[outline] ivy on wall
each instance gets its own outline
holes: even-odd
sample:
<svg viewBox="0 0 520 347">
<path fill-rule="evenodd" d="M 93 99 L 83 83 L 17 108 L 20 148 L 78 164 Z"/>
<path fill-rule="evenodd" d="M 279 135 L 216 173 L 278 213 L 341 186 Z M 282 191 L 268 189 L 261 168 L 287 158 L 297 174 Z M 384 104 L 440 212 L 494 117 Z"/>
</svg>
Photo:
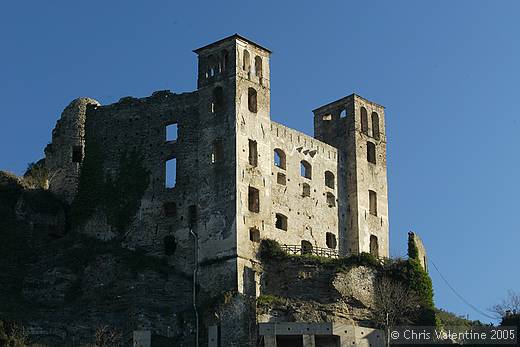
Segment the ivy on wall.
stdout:
<svg viewBox="0 0 520 347">
<path fill-rule="evenodd" d="M 77 226 L 85 223 L 94 212 L 96 208 L 101 208 L 106 214 L 109 224 L 120 233 L 124 232 L 130 224 L 133 217 L 139 209 L 141 199 L 149 183 L 149 171 L 143 166 L 143 158 L 135 149 L 130 152 L 124 152 L 120 155 L 118 170 L 114 176 L 108 175 L 104 176 L 103 170 L 104 156 L 100 147 L 93 139 L 86 137 L 85 156 L 81 169 L 78 186 L 78 191 L 71 207 L 72 224 Z"/>
</svg>

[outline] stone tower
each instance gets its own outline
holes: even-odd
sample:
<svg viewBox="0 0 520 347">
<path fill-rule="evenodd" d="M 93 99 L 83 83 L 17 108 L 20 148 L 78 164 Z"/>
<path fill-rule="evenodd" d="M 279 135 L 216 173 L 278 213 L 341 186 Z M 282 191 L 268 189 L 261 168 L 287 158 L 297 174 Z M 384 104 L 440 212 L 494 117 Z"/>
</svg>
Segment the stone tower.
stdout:
<svg viewBox="0 0 520 347">
<path fill-rule="evenodd" d="M 211 234 L 199 235 L 200 261 L 211 260 L 215 263 L 210 271 L 201 271 L 202 284 L 207 278 L 208 286 L 214 285 L 214 272 L 221 272 L 230 278 L 227 285 L 223 283 L 223 288 L 231 288 L 254 295 L 256 291 L 256 281 L 251 262 L 254 257 L 256 244 L 250 243 L 250 230 L 262 230 L 271 218 L 266 197 L 270 188 L 271 152 L 269 137 L 270 119 L 269 62 L 270 51 L 239 35 L 234 35 L 195 50 L 198 55 L 198 91 L 200 103 L 199 110 L 201 138 L 210 139 L 204 143 L 199 143 L 199 153 L 211 152 L 213 169 L 216 174 L 214 184 L 206 186 L 208 195 L 218 189 L 219 183 L 234 191 L 229 200 L 215 199 L 216 205 L 229 204 L 228 209 L 234 212 L 232 222 L 226 219 L 223 223 L 229 232 L 216 236 Z M 207 205 L 208 213 L 216 207 Z M 204 151 L 200 146 L 209 147 Z"/>
<path fill-rule="evenodd" d="M 369 101 L 357 95 L 353 94 L 314 110 L 315 138 L 336 147 L 345 154 L 345 167 L 343 187 L 345 191 L 346 205 L 346 233 L 343 246 L 347 254 L 365 252 L 387 257 L 389 253 L 389 239 L 387 183 L 386 156 L 386 137 L 384 111 L 384 107 Z"/>
</svg>

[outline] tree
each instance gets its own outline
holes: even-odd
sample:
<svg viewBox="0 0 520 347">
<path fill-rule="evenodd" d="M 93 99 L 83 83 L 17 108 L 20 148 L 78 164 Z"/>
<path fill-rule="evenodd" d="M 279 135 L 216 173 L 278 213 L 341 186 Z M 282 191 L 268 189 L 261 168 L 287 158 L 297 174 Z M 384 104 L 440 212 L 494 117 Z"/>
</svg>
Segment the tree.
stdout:
<svg viewBox="0 0 520 347">
<path fill-rule="evenodd" d="M 489 310 L 496 314 L 498 318 L 502 318 L 509 314 L 520 314 L 520 293 L 509 290 L 506 298 L 502 299 L 501 303 L 495 305 Z"/>
<path fill-rule="evenodd" d="M 398 325 L 411 324 L 416 320 L 420 305 L 420 298 L 416 292 L 400 281 L 385 276 L 378 280 L 375 286 L 375 306 L 373 312 L 373 318 L 376 323 L 382 327 L 387 328 Z"/>
<path fill-rule="evenodd" d="M 118 347 L 122 345 L 122 337 L 121 333 L 117 330 L 106 325 L 104 325 L 97 328 L 95 334 L 95 341 L 96 339 L 95 346 L 98 347 Z"/>
</svg>

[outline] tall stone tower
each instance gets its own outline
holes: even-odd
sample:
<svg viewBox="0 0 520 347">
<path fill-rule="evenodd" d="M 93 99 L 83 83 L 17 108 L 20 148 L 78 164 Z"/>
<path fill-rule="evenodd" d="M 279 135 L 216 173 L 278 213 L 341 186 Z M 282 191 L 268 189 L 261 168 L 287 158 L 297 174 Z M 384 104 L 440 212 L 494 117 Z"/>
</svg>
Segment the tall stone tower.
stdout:
<svg viewBox="0 0 520 347">
<path fill-rule="evenodd" d="M 343 187 L 346 196 L 346 234 L 344 240 L 344 245 L 340 245 L 348 255 L 363 252 L 369 252 L 378 256 L 389 256 L 389 239 L 387 181 L 386 156 L 386 137 L 384 111 L 384 107 L 369 101 L 357 95 L 353 94 L 346 97 L 318 108 L 314 110 L 315 138 L 334 146 L 345 154 L 345 171 L 344 182 L 339 182 Z"/>
<path fill-rule="evenodd" d="M 224 204 L 229 214 L 214 216 L 212 225 L 199 234 L 200 262 L 213 262 L 212 269 L 201 272 L 201 282 L 214 287 L 214 272 L 220 272 L 228 279 L 220 287 L 227 289 L 234 288 L 239 291 L 254 295 L 256 291 L 254 273 L 251 269 L 251 260 L 255 245 L 250 242 L 250 230 L 262 230 L 270 220 L 270 207 L 263 205 L 270 189 L 271 163 L 272 159 L 269 139 L 270 117 L 269 62 L 270 51 L 239 35 L 234 35 L 195 50 L 199 57 L 198 80 L 200 131 L 200 142 L 199 153 L 211 153 L 210 184 L 199 187 L 199 193 L 206 188 L 208 196 L 221 191 L 226 193 L 201 207 L 201 214 L 212 213 L 221 209 Z M 200 157 L 200 161 L 204 162 L 205 158 Z"/>
</svg>

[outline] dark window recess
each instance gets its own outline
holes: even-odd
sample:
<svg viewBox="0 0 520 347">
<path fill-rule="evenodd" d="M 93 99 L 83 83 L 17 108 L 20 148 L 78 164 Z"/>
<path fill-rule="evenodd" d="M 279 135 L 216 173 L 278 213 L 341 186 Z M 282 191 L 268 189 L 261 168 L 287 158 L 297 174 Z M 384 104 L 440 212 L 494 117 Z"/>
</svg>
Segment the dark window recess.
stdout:
<svg viewBox="0 0 520 347">
<path fill-rule="evenodd" d="M 288 227 L 287 225 L 288 223 L 287 217 L 285 215 L 278 213 L 276 213 L 275 218 L 275 227 L 278 229 L 284 230 L 286 231 Z"/>
<path fill-rule="evenodd" d="M 362 107 L 361 108 L 361 131 L 366 135 L 368 135 L 368 116 L 366 108 Z"/>
<path fill-rule="evenodd" d="M 255 167 L 257 166 L 258 162 L 257 142 L 258 141 L 256 141 L 249 139 L 249 164 Z"/>
<path fill-rule="evenodd" d="M 302 196 L 305 197 L 309 197 L 310 195 L 310 185 L 306 183 L 303 183 L 302 186 Z"/>
<path fill-rule="evenodd" d="M 327 232 L 326 235 L 326 244 L 328 248 L 335 249 L 337 245 L 336 237 L 333 233 Z"/>
<path fill-rule="evenodd" d="M 248 91 L 248 107 L 249 111 L 253 113 L 257 113 L 257 91 L 253 88 L 249 88 Z"/>
<path fill-rule="evenodd" d="M 334 174 L 330 171 L 325 171 L 325 185 L 329 188 L 334 189 L 335 183 L 335 178 Z"/>
<path fill-rule="evenodd" d="M 312 254 L 313 249 L 313 245 L 309 241 L 305 240 L 302 240 L 301 243 L 301 251 L 302 255 L 311 254 Z"/>
<path fill-rule="evenodd" d="M 261 78 L 262 76 L 262 58 L 258 56 L 256 56 L 255 59 L 255 74 L 256 76 Z"/>
<path fill-rule="evenodd" d="M 167 217 L 175 217 L 177 214 L 177 207 L 175 202 L 165 202 L 163 205 L 164 215 Z"/>
<path fill-rule="evenodd" d="M 177 247 L 177 244 L 174 236 L 172 235 L 168 235 L 163 238 L 164 245 L 164 250 L 166 255 L 169 256 L 173 255 Z"/>
<path fill-rule="evenodd" d="M 246 50 L 244 50 L 243 57 L 243 63 L 242 68 L 247 72 L 249 72 L 250 68 L 250 55 L 248 51 Z"/>
<path fill-rule="evenodd" d="M 375 257 L 379 257 L 379 250 L 378 239 L 375 235 L 371 235 L 370 238 L 370 254 L 374 256 Z"/>
<path fill-rule="evenodd" d="M 375 191 L 369 190 L 369 206 L 370 214 L 376 216 L 377 216 L 377 196 Z"/>
<path fill-rule="evenodd" d="M 219 113 L 224 111 L 225 109 L 225 104 L 224 97 L 223 88 L 219 86 L 213 89 L 212 99 L 211 110 L 212 113 Z"/>
<path fill-rule="evenodd" d="M 248 193 L 248 207 L 249 211 L 257 213 L 259 212 L 260 205 L 259 198 L 259 190 L 253 187 L 249 186 Z"/>
<path fill-rule="evenodd" d="M 371 142 L 367 142 L 367 161 L 371 163 L 376 164 L 376 149 L 375 144 Z"/>
<path fill-rule="evenodd" d="M 195 205 L 190 205 L 188 209 L 189 219 L 188 217 L 189 223 L 189 227 L 192 228 L 196 226 L 197 222 L 197 206 Z"/>
<path fill-rule="evenodd" d="M 328 206 L 330 207 L 334 207 L 336 206 L 335 197 L 332 193 L 328 192 L 326 194 L 326 198 Z"/>
<path fill-rule="evenodd" d="M 73 146 L 72 151 L 72 162 L 79 163 L 81 163 L 83 159 L 83 146 Z"/>
<path fill-rule="evenodd" d="M 380 138 L 379 118 L 378 114 L 376 112 L 372 112 L 371 116 L 372 124 L 372 137 L 377 140 L 381 139 Z"/>
<path fill-rule="evenodd" d="M 221 161 L 222 161 L 223 155 L 223 143 L 221 139 L 216 139 L 218 140 L 213 141 L 212 150 L 212 159 L 211 157 L 212 163 L 217 163 Z"/>
<path fill-rule="evenodd" d="M 280 172 L 278 173 L 277 174 L 277 183 L 281 185 L 286 185 L 286 175 Z"/>
<path fill-rule="evenodd" d="M 260 231 L 256 228 L 251 228 L 250 227 L 249 232 L 250 241 L 255 242 L 260 242 Z"/>
</svg>

